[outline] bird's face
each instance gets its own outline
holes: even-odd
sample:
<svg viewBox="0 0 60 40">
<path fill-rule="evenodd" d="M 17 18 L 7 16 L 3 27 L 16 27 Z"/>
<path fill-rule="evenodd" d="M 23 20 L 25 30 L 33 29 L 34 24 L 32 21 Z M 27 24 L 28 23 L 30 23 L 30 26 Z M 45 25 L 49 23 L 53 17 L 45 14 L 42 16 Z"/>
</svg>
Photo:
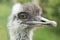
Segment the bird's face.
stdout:
<svg viewBox="0 0 60 40">
<path fill-rule="evenodd" d="M 20 24 L 23 24 L 26 25 L 30 26 L 35 25 L 33 26 L 38 25 L 47 25 L 56 26 L 57 25 L 55 21 L 52 21 L 45 18 L 41 16 L 42 12 L 41 8 L 34 4 L 29 3 L 28 5 L 28 3 L 23 5 L 23 6 L 19 3 L 18 3 L 14 5 L 12 11 L 12 16 L 13 14 L 12 18 L 13 18 L 15 14 L 16 16 L 15 20 L 16 18 L 18 22 L 20 22 Z M 20 21 L 18 21 L 19 19 Z M 22 25 L 20 25 L 20 26 L 21 26 Z"/>
<path fill-rule="evenodd" d="M 21 20 L 22 21 L 21 24 L 30 25 L 28 26 L 35 25 L 33 26 L 38 25 L 47 25 L 56 26 L 56 22 L 54 21 L 49 20 L 45 18 L 40 15 L 34 15 L 28 12 L 22 12 L 18 13 L 18 20 Z"/>
</svg>

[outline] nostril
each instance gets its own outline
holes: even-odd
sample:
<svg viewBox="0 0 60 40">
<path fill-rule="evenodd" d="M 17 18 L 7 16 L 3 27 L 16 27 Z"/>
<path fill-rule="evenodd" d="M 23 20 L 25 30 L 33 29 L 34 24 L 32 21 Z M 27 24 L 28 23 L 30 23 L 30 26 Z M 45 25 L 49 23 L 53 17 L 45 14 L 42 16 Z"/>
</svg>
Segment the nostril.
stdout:
<svg viewBox="0 0 60 40">
<path fill-rule="evenodd" d="M 47 21 L 41 20 L 41 22 L 45 22 Z"/>
</svg>

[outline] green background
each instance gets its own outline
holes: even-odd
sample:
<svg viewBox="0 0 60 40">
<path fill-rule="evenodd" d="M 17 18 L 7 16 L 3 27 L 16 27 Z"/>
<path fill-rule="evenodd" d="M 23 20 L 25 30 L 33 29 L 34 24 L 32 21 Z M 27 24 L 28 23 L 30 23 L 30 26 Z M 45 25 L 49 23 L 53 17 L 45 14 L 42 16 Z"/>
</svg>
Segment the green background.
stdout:
<svg viewBox="0 0 60 40">
<path fill-rule="evenodd" d="M 49 19 L 50 20 L 55 20 L 57 23 L 57 27 L 47 26 L 46 26 L 39 28 L 36 30 L 34 32 L 33 40 L 60 40 L 60 0 L 39 0 L 39 5 L 43 8 L 43 12 L 42 16 L 43 16 Z M 10 0 L 5 0 L 7 1 L 1 0 L 0 1 L 0 40 L 9 40 L 8 31 L 6 26 L 7 22 L 7 19 L 10 13 L 11 9 L 11 4 L 12 4 Z M 23 3 L 27 2 L 31 2 L 31 0 L 19 0 L 19 2 Z"/>
</svg>

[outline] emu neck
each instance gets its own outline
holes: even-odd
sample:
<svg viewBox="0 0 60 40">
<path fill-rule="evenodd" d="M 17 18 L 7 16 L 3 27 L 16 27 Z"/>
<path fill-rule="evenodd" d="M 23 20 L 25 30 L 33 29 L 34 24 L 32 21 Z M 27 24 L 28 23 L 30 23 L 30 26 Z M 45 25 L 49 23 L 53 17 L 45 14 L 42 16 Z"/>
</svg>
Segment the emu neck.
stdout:
<svg viewBox="0 0 60 40">
<path fill-rule="evenodd" d="M 23 31 L 19 33 L 18 36 L 17 40 L 32 40 L 32 31 Z"/>
</svg>

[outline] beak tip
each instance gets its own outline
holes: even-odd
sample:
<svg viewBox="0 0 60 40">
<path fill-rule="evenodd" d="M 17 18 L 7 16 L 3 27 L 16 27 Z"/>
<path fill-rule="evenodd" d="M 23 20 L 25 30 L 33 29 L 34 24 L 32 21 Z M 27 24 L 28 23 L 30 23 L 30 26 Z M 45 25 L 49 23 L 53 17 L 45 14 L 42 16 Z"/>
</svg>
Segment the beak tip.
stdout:
<svg viewBox="0 0 60 40">
<path fill-rule="evenodd" d="M 52 26 L 56 27 L 57 25 L 58 24 L 54 21 L 52 21 L 51 20 Z"/>
</svg>

